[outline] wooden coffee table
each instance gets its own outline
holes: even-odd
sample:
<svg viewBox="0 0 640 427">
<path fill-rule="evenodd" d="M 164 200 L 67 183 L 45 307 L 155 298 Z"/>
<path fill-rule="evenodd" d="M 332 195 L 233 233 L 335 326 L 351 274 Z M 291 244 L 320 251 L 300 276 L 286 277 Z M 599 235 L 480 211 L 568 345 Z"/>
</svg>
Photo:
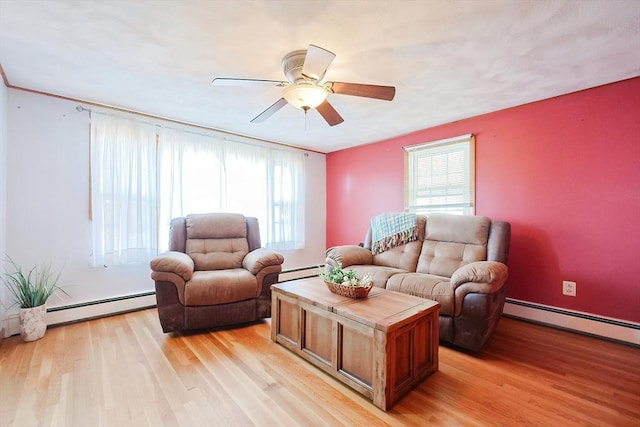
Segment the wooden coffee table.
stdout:
<svg viewBox="0 0 640 427">
<path fill-rule="evenodd" d="M 272 314 L 271 339 L 295 353 L 372 400 L 375 405 L 385 411 L 391 408 L 396 401 L 429 375 L 438 369 L 438 331 L 439 303 L 421 298 L 373 287 L 367 299 L 352 299 L 331 293 L 320 278 L 307 278 L 272 285 Z"/>
</svg>

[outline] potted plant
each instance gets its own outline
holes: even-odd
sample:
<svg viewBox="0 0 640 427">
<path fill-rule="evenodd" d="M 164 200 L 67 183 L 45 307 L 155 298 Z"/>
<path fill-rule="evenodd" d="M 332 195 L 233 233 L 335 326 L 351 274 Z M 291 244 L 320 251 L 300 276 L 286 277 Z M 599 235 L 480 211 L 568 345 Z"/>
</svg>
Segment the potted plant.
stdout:
<svg viewBox="0 0 640 427">
<path fill-rule="evenodd" d="M 36 265 L 25 274 L 20 266 L 19 266 L 9 256 L 7 262 L 11 271 L 5 269 L 5 274 L 2 280 L 14 299 L 15 303 L 19 306 L 20 334 L 24 341 L 34 341 L 43 337 L 47 328 L 46 317 L 46 301 L 53 295 L 60 291 L 66 294 L 57 284 L 61 274 L 62 270 L 54 275 L 48 265 Z"/>
</svg>

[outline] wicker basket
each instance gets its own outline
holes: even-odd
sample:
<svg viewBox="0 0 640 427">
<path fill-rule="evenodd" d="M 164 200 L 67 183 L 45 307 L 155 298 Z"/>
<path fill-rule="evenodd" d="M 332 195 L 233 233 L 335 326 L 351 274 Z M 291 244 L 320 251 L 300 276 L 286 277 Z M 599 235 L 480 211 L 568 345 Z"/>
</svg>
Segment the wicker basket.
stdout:
<svg viewBox="0 0 640 427">
<path fill-rule="evenodd" d="M 337 294 L 351 298 L 363 298 L 367 297 L 369 293 L 373 286 L 373 284 L 369 284 L 368 286 L 354 286 L 346 285 L 330 282 L 325 280 L 325 283 L 331 292 Z"/>
</svg>

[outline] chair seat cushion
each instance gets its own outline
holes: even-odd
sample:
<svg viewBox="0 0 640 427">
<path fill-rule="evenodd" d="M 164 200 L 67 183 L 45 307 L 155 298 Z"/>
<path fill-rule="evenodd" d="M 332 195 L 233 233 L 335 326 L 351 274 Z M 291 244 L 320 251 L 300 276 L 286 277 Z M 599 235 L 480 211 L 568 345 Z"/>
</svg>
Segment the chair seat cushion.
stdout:
<svg viewBox="0 0 640 427">
<path fill-rule="evenodd" d="M 440 311 L 440 315 L 453 316 L 455 312 L 455 295 L 454 290 L 450 283 L 450 278 L 428 274 L 416 273 L 407 273 L 403 274 L 397 274 L 390 277 L 386 285 L 386 289 L 416 296 L 436 301 L 441 304 Z"/>
<path fill-rule="evenodd" d="M 237 268 L 238 269 L 203 271 L 197 271 L 193 273 L 193 277 L 185 285 L 185 295 L 184 300 L 186 306 L 198 306 L 224 304 L 256 298 L 259 292 L 257 282 L 257 278 L 245 269 Z"/>
</svg>

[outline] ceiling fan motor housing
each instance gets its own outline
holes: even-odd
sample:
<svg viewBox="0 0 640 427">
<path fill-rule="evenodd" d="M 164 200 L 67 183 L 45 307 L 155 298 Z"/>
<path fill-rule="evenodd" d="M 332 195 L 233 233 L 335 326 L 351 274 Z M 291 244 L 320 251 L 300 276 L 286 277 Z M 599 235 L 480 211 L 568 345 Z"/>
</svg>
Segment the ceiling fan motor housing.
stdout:
<svg viewBox="0 0 640 427">
<path fill-rule="evenodd" d="M 307 50 L 296 50 L 288 54 L 283 58 L 282 63 L 283 71 L 290 83 L 293 83 L 300 79 L 303 79 L 302 70 L 306 56 Z"/>
</svg>

